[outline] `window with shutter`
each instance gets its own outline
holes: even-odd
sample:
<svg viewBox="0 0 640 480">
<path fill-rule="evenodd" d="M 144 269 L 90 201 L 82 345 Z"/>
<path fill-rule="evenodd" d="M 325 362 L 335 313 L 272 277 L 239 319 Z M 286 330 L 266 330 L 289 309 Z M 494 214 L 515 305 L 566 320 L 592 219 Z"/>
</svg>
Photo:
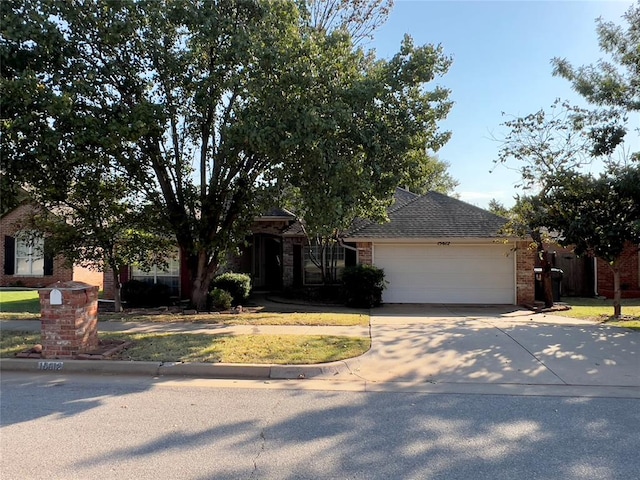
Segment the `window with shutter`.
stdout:
<svg viewBox="0 0 640 480">
<path fill-rule="evenodd" d="M 43 253 L 44 251 L 44 239 L 41 237 L 25 234 L 16 237 L 15 242 L 15 258 L 14 275 L 25 276 L 43 276 L 44 272 L 44 266 L 45 262 Z"/>
</svg>

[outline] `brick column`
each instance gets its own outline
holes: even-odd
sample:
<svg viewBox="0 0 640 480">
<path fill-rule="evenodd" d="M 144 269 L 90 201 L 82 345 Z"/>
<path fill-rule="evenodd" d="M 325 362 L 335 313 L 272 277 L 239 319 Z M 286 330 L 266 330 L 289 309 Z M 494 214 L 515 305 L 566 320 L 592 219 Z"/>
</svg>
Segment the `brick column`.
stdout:
<svg viewBox="0 0 640 480">
<path fill-rule="evenodd" d="M 84 283 L 72 281 L 68 282 L 58 282 L 44 289 L 39 290 L 41 312 L 42 358 L 72 358 L 79 353 L 90 351 L 98 346 L 97 322 L 98 300 L 98 287 Z"/>
<path fill-rule="evenodd" d="M 357 260 L 358 264 L 363 265 L 373 265 L 373 247 L 372 243 L 368 242 L 356 242 L 357 254 Z"/>
<path fill-rule="evenodd" d="M 288 237 L 284 237 L 283 241 L 282 254 L 282 287 L 291 287 L 294 282 L 294 260 L 293 247 L 294 243 L 293 238 Z"/>
<path fill-rule="evenodd" d="M 531 248 L 530 243 L 526 241 L 518 241 L 516 245 L 516 288 L 517 304 L 522 305 L 533 305 L 535 301 L 535 286 L 534 269 L 536 254 L 535 249 Z"/>
</svg>

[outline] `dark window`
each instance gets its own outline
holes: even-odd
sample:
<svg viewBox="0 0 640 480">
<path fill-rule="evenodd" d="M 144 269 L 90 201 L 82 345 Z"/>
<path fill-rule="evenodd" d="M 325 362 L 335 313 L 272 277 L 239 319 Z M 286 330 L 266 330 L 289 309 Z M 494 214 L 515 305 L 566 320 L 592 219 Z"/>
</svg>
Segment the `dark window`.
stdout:
<svg viewBox="0 0 640 480">
<path fill-rule="evenodd" d="M 4 257 L 5 261 L 4 266 L 4 273 L 7 275 L 14 275 L 15 271 L 15 238 L 10 236 L 4 236 Z"/>
</svg>

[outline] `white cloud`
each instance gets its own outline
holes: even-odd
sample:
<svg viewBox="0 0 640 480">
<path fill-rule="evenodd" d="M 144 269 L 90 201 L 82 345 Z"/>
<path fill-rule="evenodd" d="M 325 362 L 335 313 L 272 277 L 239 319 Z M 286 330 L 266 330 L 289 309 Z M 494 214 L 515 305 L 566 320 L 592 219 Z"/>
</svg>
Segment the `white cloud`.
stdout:
<svg viewBox="0 0 640 480">
<path fill-rule="evenodd" d="M 495 200 L 505 199 L 507 196 L 507 192 L 503 191 L 476 192 L 475 192 L 471 191 L 464 191 L 459 193 L 459 198 L 464 201 L 486 200 L 497 199 Z"/>
</svg>

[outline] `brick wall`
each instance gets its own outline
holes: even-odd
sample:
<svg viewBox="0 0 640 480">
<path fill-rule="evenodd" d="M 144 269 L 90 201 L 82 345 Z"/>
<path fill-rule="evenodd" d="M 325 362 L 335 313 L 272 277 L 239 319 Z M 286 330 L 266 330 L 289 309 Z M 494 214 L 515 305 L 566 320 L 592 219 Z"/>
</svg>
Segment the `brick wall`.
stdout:
<svg viewBox="0 0 640 480">
<path fill-rule="evenodd" d="M 297 245 L 303 246 L 307 244 L 307 240 L 306 237 L 283 237 L 283 269 L 282 271 L 283 277 L 282 281 L 283 287 L 293 287 L 295 282 L 294 261 L 294 246 Z M 301 279 L 302 277 L 302 272 L 298 272 Z"/>
<path fill-rule="evenodd" d="M 516 244 L 516 298 L 517 304 L 533 304 L 535 300 L 535 279 L 533 271 L 536 258 L 536 250 L 530 247 L 530 242 L 526 241 L 518 241 Z"/>
<path fill-rule="evenodd" d="M 619 263 L 621 291 L 622 298 L 640 298 L 640 261 L 639 257 L 638 246 L 628 243 L 624 250 Z M 598 294 L 609 298 L 613 298 L 614 289 L 613 280 L 613 273 L 609 265 L 604 261 L 598 258 L 597 261 L 597 274 Z"/>
<path fill-rule="evenodd" d="M 373 265 L 373 244 L 369 242 L 356 242 L 357 254 L 357 260 L 358 264 L 367 265 Z"/>
<path fill-rule="evenodd" d="M 104 272 L 102 273 L 103 277 L 103 294 L 102 298 L 107 299 L 114 300 L 114 285 L 113 270 L 110 268 L 106 268 Z M 129 280 L 130 272 L 130 267 L 124 267 L 120 273 L 120 280 L 121 284 L 125 283 Z"/>
<path fill-rule="evenodd" d="M 90 285 L 97 286 L 99 290 L 103 290 L 104 278 L 103 272 L 84 267 L 74 266 L 73 269 L 73 281 L 75 281 L 89 284 Z"/>
<path fill-rule="evenodd" d="M 71 281 L 73 277 L 73 268 L 67 265 L 64 258 L 61 255 L 54 258 L 52 275 L 28 276 L 5 274 L 5 236 L 15 237 L 25 226 L 27 218 L 35 212 L 35 207 L 30 204 L 23 204 L 0 218 L 0 286 L 24 286 L 34 288 L 44 287 L 58 281 L 62 282 Z"/>
</svg>

